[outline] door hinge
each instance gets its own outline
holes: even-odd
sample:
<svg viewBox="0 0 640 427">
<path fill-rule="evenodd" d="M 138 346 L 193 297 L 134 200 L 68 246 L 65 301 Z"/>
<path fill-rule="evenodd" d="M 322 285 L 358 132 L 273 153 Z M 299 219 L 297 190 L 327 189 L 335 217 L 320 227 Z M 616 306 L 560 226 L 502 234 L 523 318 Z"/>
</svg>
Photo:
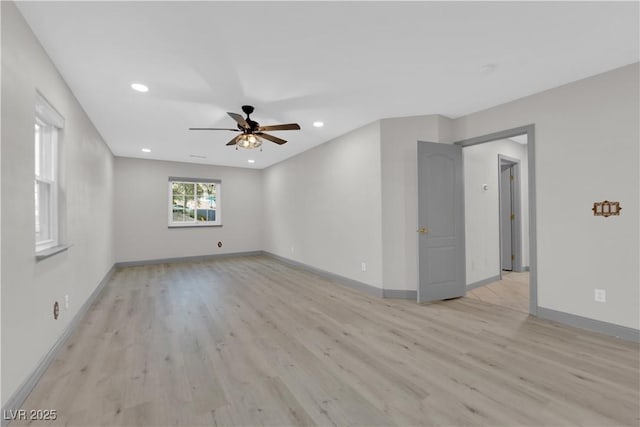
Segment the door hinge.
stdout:
<svg viewBox="0 0 640 427">
<path fill-rule="evenodd" d="M 514 177 L 513 175 L 510 175 L 510 180 L 513 181 Z"/>
<path fill-rule="evenodd" d="M 510 217 L 511 220 L 513 221 L 515 218 L 515 214 L 512 213 Z"/>
<path fill-rule="evenodd" d="M 512 253 L 511 258 L 512 261 L 515 260 L 515 255 L 513 254 Z"/>
</svg>

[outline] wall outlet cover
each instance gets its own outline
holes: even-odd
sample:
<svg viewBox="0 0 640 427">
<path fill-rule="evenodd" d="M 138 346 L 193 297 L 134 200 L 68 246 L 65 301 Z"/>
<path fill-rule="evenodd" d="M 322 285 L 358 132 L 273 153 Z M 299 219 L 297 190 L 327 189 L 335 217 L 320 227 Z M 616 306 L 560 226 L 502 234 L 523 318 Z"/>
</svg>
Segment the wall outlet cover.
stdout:
<svg viewBox="0 0 640 427">
<path fill-rule="evenodd" d="M 606 302 L 606 291 L 603 289 L 595 289 L 594 296 L 595 301 L 598 302 Z"/>
</svg>

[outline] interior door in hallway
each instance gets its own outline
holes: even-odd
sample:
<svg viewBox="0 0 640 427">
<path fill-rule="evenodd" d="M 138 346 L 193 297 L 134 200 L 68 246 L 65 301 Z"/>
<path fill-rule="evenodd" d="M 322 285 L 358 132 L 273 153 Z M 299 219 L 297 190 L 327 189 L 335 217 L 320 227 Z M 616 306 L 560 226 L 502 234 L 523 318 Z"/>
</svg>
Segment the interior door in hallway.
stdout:
<svg viewBox="0 0 640 427">
<path fill-rule="evenodd" d="M 419 273 L 418 302 L 426 302 L 453 298 L 463 296 L 465 292 L 464 208 L 462 153 L 462 148 L 457 145 L 423 142 L 418 142 L 418 217 Z"/>
<path fill-rule="evenodd" d="M 514 177 L 512 164 L 500 164 L 500 218 L 501 256 L 501 270 L 513 271 L 514 254 L 513 235 L 513 228 L 515 216 L 513 205 L 513 189 Z"/>
</svg>

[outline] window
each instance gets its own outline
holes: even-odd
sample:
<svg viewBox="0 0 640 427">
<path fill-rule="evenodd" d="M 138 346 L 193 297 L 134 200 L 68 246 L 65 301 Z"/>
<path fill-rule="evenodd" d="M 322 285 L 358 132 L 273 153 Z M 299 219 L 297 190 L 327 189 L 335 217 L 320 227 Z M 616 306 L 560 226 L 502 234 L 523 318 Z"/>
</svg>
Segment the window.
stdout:
<svg viewBox="0 0 640 427">
<path fill-rule="evenodd" d="M 169 177 L 169 226 L 174 227 L 197 226 L 221 226 L 221 207 L 220 203 L 221 181 L 218 180 Z"/>
<path fill-rule="evenodd" d="M 42 96 L 38 94 L 36 104 L 35 114 L 34 139 L 35 148 L 34 153 L 34 162 L 35 234 L 36 253 L 59 245 L 58 206 L 58 137 L 59 131 L 64 125 L 64 119 L 49 104 Z"/>
</svg>

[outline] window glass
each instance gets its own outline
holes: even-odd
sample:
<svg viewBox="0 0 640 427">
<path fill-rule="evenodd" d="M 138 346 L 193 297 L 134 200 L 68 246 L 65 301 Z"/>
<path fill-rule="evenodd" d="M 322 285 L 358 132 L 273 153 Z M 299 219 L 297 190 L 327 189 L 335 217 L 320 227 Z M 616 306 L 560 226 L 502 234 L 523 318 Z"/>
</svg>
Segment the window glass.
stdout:
<svg viewBox="0 0 640 427">
<path fill-rule="evenodd" d="M 51 124 L 46 122 L 43 118 L 36 116 L 34 128 L 34 217 L 36 251 L 43 250 L 58 244 L 57 196 L 58 192 L 56 157 L 57 159 L 57 142 L 58 128 Z"/>
<path fill-rule="evenodd" d="M 171 209 L 169 226 L 193 225 L 220 225 L 220 210 L 218 196 L 221 183 L 170 181 L 170 199 Z"/>
</svg>

